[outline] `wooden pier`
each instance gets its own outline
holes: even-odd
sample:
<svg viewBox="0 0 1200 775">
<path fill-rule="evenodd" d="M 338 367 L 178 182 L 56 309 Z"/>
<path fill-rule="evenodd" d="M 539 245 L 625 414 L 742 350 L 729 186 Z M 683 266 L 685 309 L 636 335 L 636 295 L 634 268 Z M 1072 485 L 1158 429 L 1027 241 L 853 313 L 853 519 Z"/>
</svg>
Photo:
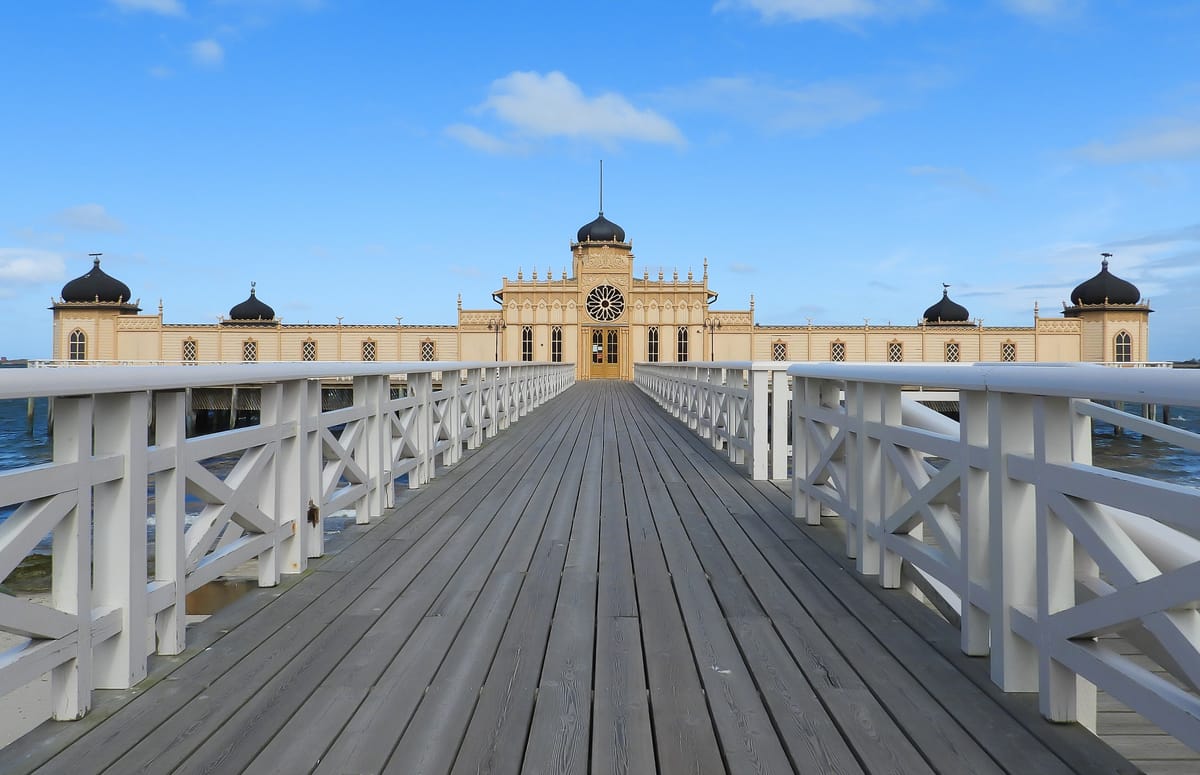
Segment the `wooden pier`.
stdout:
<svg viewBox="0 0 1200 775">
<path fill-rule="evenodd" d="M 788 495 L 769 482 L 753 482 L 628 383 L 592 382 L 574 386 L 419 489 L 403 492 L 395 509 L 375 524 L 350 527 L 304 574 L 250 594 L 190 629 L 185 653 L 152 658 L 149 679 L 131 690 L 98 692 L 93 709 L 81 722 L 49 722 L 0 753 L 0 772 L 538 773 L 1117 773 L 1139 769 L 1079 725 L 1046 722 L 1031 695 L 1005 694 L 991 685 L 985 661 L 960 654 L 957 632 L 907 593 L 881 590 L 848 571 L 831 531 L 795 523 Z"/>
</svg>

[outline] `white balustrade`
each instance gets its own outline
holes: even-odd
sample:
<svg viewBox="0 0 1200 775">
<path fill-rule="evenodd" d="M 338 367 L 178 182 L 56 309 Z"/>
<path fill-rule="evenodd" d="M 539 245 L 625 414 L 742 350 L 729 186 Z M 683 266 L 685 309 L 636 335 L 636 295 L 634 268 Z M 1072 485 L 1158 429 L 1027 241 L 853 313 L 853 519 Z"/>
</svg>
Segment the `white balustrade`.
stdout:
<svg viewBox="0 0 1200 775">
<path fill-rule="evenodd" d="M 710 440 L 714 449 L 725 450 L 733 463 L 745 465 L 752 478 L 758 480 L 787 478 L 790 447 L 788 443 L 790 387 L 787 371 L 790 362 L 708 362 L 640 363 L 635 365 L 634 379 L 636 385 L 653 398 L 668 412 L 685 423 L 703 438 Z"/>
<path fill-rule="evenodd" d="M 1195 749 L 1200 744 L 1200 489 L 1098 467 L 1092 460 L 1092 419 L 1099 419 L 1199 454 L 1200 435 L 1121 412 L 1097 401 L 1200 407 L 1200 372 L 1162 369 L 1109 369 L 1098 366 L 796 364 L 788 370 L 793 380 L 794 516 L 814 526 L 830 515 L 840 517 L 846 533 L 846 551 L 863 574 L 877 575 L 883 587 L 901 587 L 903 566 L 916 570 L 919 589 L 960 628 L 963 652 L 989 657 L 992 679 L 1005 691 L 1039 692 L 1041 712 L 1052 721 L 1079 721 L 1094 729 L 1097 685 Z M 960 421 L 956 423 L 906 401 L 901 388 L 914 386 L 959 391 Z M 1112 634 L 1120 635 L 1166 672 L 1162 675 L 1108 645 Z"/>
<path fill-rule="evenodd" d="M 53 462 L 0 473 L 0 507 L 17 507 L 0 526 L 0 578 L 5 578 L 48 534 L 52 534 L 51 600 L 48 605 L 0 594 L 0 630 L 29 639 L 0 655 L 0 696 L 50 673 L 54 719 L 67 720 L 85 715 L 93 688 L 128 688 L 146 676 L 149 653 L 177 654 L 185 648 L 185 594 L 253 559 L 261 587 L 277 585 L 281 573 L 299 573 L 324 550 L 324 515 L 352 508 L 359 524 L 380 517 L 393 502 L 395 480 L 406 475 L 408 487 L 419 487 L 435 475 L 436 464 L 453 465 L 465 447 L 474 448 L 574 382 L 573 364 L 440 363 L 253 363 L 218 366 L 111 367 L 8 370 L 0 371 L 0 399 L 53 398 Z M 185 433 L 187 388 L 231 386 L 256 387 L 262 392 L 259 424 L 188 439 Z M 321 383 L 348 379 L 354 393 L 351 406 L 322 412 Z M 148 573 L 148 489 L 153 485 L 153 573 Z M 200 507 L 189 515 L 185 496 L 200 500 Z M 213 468 L 219 458 L 229 471 Z"/>
</svg>

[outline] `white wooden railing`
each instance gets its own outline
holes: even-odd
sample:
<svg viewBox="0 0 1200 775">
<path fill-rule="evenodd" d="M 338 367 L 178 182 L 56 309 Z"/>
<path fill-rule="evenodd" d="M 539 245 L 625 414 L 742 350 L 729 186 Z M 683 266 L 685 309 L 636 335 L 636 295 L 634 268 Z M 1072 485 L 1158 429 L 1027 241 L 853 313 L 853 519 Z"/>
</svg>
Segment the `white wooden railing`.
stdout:
<svg viewBox="0 0 1200 775">
<path fill-rule="evenodd" d="M 1200 435 L 1120 412 L 1095 401 L 1200 407 L 1200 373 L 1165 369 L 1107 369 L 1096 366 L 928 366 L 844 364 L 793 365 L 794 515 L 813 526 L 834 515 L 844 521 L 847 551 L 863 574 L 876 575 L 883 587 L 899 587 L 906 563 L 919 574 L 918 585 L 961 630 L 961 647 L 968 655 L 989 655 L 992 679 L 1006 691 L 1039 692 L 1041 712 L 1054 721 L 1078 720 L 1094 729 L 1097 685 L 1194 749 L 1200 743 L 1200 489 L 1093 466 L 1091 423 L 1096 418 L 1200 454 Z M 914 385 L 959 391 L 960 423 L 905 407 L 900 388 Z M 1134 644 L 1163 674 L 1105 644 L 1113 633 Z"/>
<path fill-rule="evenodd" d="M 790 362 L 715 362 L 637 363 L 634 372 L 635 384 L 655 400 L 666 410 L 712 443 L 714 449 L 725 449 L 732 463 L 745 465 L 753 479 L 787 479 L 789 450 L 788 440 L 790 390 L 787 370 Z"/>
<path fill-rule="evenodd" d="M 360 524 L 380 516 L 393 501 L 395 480 L 405 475 L 410 488 L 429 482 L 438 461 L 448 464 L 575 382 L 572 364 L 452 363 L 331 363 L 6 370 L 0 373 L 0 399 L 47 397 L 54 399 L 53 462 L 0 473 L 0 507 L 17 507 L 0 526 L 0 578 L 4 578 L 50 533 L 53 564 L 49 605 L 0 594 L 0 630 L 25 640 L 0 655 L 0 697 L 50 672 L 53 716 L 61 720 L 80 718 L 88 711 L 92 688 L 128 688 L 146 676 L 149 653 L 176 654 L 185 648 L 185 594 L 248 561 L 256 560 L 259 585 L 277 585 L 281 573 L 298 573 L 323 552 L 322 515 L 351 508 Z M 185 436 L 186 388 L 237 384 L 261 389 L 261 419 L 257 425 L 189 439 Z M 322 412 L 320 382 L 340 378 L 353 381 L 353 405 Z M 185 496 L 199 500 L 198 513 L 187 514 Z M 214 457 L 224 459 L 228 474 L 212 468 Z M 150 515 L 156 536 L 151 548 L 147 535 Z"/>
</svg>

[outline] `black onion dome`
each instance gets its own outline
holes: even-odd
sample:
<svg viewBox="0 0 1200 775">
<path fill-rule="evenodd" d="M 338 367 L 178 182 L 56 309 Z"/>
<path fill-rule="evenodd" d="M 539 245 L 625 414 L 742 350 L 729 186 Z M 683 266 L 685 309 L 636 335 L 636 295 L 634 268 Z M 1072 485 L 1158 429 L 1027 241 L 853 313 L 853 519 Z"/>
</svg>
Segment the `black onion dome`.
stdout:
<svg viewBox="0 0 1200 775">
<path fill-rule="evenodd" d="M 61 296 L 64 302 L 92 303 L 96 302 L 117 303 L 130 303 L 131 292 L 128 286 L 101 270 L 99 258 L 95 258 L 93 268 L 84 275 L 68 282 L 62 289 Z"/>
<path fill-rule="evenodd" d="M 1107 255 L 1105 254 L 1100 272 L 1074 288 L 1070 298 L 1073 305 L 1137 304 L 1140 300 L 1140 291 L 1133 284 L 1109 273 Z"/>
<path fill-rule="evenodd" d="M 275 312 L 271 307 L 257 298 L 254 283 L 252 283 L 249 298 L 231 308 L 229 315 L 230 320 L 275 320 Z"/>
<path fill-rule="evenodd" d="M 601 210 L 597 218 L 579 229 L 577 235 L 577 242 L 594 241 L 610 241 L 625 242 L 625 231 L 618 225 L 605 218 Z"/>
<path fill-rule="evenodd" d="M 925 310 L 923 317 L 926 322 L 967 322 L 969 318 L 968 309 L 948 298 L 948 290 L 944 288 L 942 297 L 937 303 Z"/>
</svg>

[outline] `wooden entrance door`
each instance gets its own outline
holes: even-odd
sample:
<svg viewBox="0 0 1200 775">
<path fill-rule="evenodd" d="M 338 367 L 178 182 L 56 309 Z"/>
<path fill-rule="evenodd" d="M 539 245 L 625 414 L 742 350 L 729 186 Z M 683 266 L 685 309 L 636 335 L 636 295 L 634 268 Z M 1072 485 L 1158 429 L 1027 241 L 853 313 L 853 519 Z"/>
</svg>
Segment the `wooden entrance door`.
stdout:
<svg viewBox="0 0 1200 775">
<path fill-rule="evenodd" d="M 619 379 L 621 374 L 620 330 L 616 328 L 593 328 L 591 332 L 590 359 L 590 378 L 595 379 Z"/>
</svg>

